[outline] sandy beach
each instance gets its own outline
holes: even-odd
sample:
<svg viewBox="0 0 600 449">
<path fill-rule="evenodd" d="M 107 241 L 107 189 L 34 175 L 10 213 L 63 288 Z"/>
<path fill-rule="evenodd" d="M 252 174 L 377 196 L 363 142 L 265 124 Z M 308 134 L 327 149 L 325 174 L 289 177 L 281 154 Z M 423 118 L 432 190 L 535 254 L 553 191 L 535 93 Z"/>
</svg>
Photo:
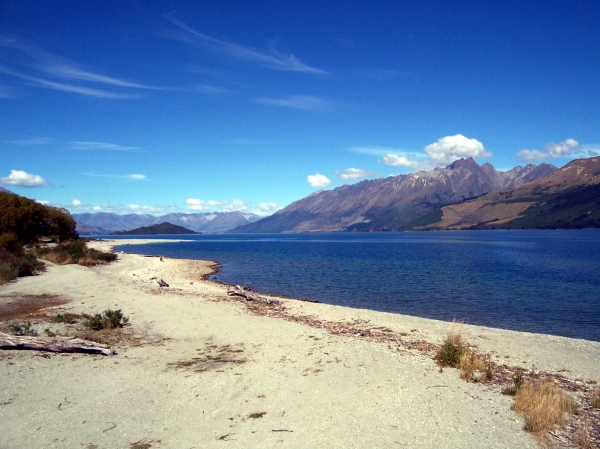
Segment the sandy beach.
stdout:
<svg viewBox="0 0 600 449">
<path fill-rule="evenodd" d="M 513 398 L 500 394 L 501 386 L 461 381 L 457 369 L 440 369 L 426 352 L 370 337 L 370 332 L 351 334 L 305 324 L 308 318 L 396 335 L 407 341 L 442 342 L 452 323 L 278 298 L 289 319 L 252 312 L 243 301 L 228 299 L 226 287 L 203 279 L 212 270 L 211 263 L 121 254 L 116 262 L 90 268 L 74 265 L 59 266 L 47 263 L 47 272 L 0 286 L 0 304 L 6 308 L 25 297 L 42 302 L 52 296 L 55 302 L 29 319 L 40 333 L 49 327 L 56 332 L 62 329 L 40 317 L 60 313 L 93 314 L 108 309 L 121 309 L 130 320 L 113 356 L 0 350 L 0 448 L 128 448 L 145 443 L 157 448 L 252 447 L 320 448 L 535 448 L 540 444 L 524 429 L 524 420 L 510 409 Z M 464 325 L 461 335 L 481 352 L 492 354 L 493 361 L 537 371 L 551 371 L 586 386 L 600 379 L 600 343 L 582 340 Z M 107 251 L 114 242 L 106 241 L 89 244 Z M 164 279 L 170 287 L 161 289 L 156 279 Z M 141 244 L 143 240 L 117 241 L 121 244 Z"/>
</svg>

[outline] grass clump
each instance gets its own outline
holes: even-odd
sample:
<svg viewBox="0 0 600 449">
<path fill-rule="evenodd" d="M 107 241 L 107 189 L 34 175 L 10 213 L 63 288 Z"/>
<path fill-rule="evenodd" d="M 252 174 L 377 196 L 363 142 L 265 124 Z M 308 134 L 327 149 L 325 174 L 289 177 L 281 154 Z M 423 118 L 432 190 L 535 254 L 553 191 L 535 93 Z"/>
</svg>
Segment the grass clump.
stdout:
<svg viewBox="0 0 600 449">
<path fill-rule="evenodd" d="M 580 429 L 576 432 L 574 441 L 577 446 L 582 449 L 593 449 L 594 447 L 593 443 L 591 440 L 589 433 L 586 429 Z"/>
<path fill-rule="evenodd" d="M 514 375 L 513 380 L 513 384 L 506 387 L 502 390 L 502 394 L 506 395 L 515 396 L 516 394 L 523 385 L 525 381 L 523 375 L 522 371 L 518 370 Z"/>
<path fill-rule="evenodd" d="M 596 408 L 600 408 L 600 390 L 594 390 L 594 391 L 591 396 L 590 403 L 592 407 Z"/>
<path fill-rule="evenodd" d="M 484 371 L 488 368 L 485 363 L 481 356 L 468 349 L 463 349 L 463 351 L 459 361 L 460 375 L 461 379 L 469 381 L 475 380 L 475 373 L 478 371 Z"/>
<path fill-rule="evenodd" d="M 558 427 L 563 427 L 565 423 L 564 418 L 565 413 L 574 414 L 577 409 L 575 401 L 558 388 L 551 382 L 525 382 L 517 391 L 515 395 L 515 401 L 512 409 L 524 416 L 525 420 L 525 429 L 530 432 L 536 433 L 540 433 L 548 431 Z"/>
<path fill-rule="evenodd" d="M 454 325 L 451 333 L 446 337 L 441 347 L 437 351 L 433 359 L 442 367 L 459 367 L 461 364 L 461 359 L 463 355 L 467 350 L 466 344 L 463 340 L 459 330 L 455 330 Z"/>
<path fill-rule="evenodd" d="M 39 336 L 36 330 L 31 328 L 31 322 L 27 321 L 28 322 L 10 324 L 8 327 L 10 332 L 14 335 L 21 336 Z"/>
<path fill-rule="evenodd" d="M 87 327 L 92 330 L 98 331 L 106 329 L 113 329 L 120 328 L 128 324 L 129 320 L 127 317 L 124 317 L 120 309 L 116 310 L 107 309 L 102 314 L 98 313 L 92 316 L 88 315 L 83 315 L 86 320 L 84 324 Z"/>
</svg>

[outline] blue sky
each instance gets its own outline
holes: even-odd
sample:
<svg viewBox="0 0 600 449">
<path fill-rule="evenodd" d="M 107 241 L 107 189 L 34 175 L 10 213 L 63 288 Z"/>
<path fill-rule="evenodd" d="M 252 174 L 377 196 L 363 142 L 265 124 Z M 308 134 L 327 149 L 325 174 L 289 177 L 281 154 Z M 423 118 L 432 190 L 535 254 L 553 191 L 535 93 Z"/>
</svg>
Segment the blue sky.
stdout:
<svg viewBox="0 0 600 449">
<path fill-rule="evenodd" d="M 268 214 L 321 188 L 445 165 L 458 157 L 474 156 L 479 163 L 490 162 L 501 170 L 520 164 L 550 162 L 560 167 L 572 159 L 600 154 L 600 1 L 398 1 L 298 2 L 233 1 L 41 1 L 1 0 L 0 7 L 0 184 L 16 193 L 78 212 L 90 211 L 155 213 L 235 210 Z"/>
</svg>

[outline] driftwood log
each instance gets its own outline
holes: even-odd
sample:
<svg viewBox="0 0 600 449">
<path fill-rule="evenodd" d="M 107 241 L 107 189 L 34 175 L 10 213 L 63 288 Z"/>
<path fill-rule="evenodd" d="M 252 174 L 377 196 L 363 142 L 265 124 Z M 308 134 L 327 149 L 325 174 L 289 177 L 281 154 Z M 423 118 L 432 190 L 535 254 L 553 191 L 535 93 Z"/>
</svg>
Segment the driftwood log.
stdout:
<svg viewBox="0 0 600 449">
<path fill-rule="evenodd" d="M 20 336 L 11 335 L 0 332 L 0 349 L 26 349 L 65 353 L 79 352 L 101 354 L 106 355 L 110 355 L 114 354 L 114 350 L 103 344 L 96 343 L 86 340 L 73 338 L 71 339 L 59 337 L 42 337 Z"/>
<path fill-rule="evenodd" d="M 229 296 L 237 296 L 245 298 L 248 301 L 255 301 L 268 304 L 276 304 L 280 301 L 273 300 L 266 298 L 260 296 L 254 293 L 248 288 L 244 288 L 238 285 L 234 286 L 236 287 L 230 288 L 227 292 Z"/>
</svg>

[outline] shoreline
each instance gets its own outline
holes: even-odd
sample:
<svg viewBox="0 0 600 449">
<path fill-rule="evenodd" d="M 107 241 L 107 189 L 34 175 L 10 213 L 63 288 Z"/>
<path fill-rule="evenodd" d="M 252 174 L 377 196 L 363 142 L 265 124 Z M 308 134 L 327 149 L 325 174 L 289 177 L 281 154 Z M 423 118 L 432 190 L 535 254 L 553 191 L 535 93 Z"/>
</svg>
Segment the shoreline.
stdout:
<svg viewBox="0 0 600 449">
<path fill-rule="evenodd" d="M 308 303 L 320 304 L 333 307 L 340 307 L 343 309 L 349 309 L 357 311 L 357 313 L 361 311 L 385 314 L 389 314 L 407 319 L 426 320 L 438 323 L 446 323 L 449 327 L 454 321 L 419 316 L 417 315 L 408 315 L 400 313 L 343 305 L 332 304 L 318 300 L 314 300 L 306 298 L 299 298 L 275 292 L 271 293 L 258 290 L 252 289 L 253 292 L 263 296 L 277 298 Z M 458 321 L 461 325 L 475 328 L 486 329 L 495 329 L 501 331 L 505 331 L 534 336 L 544 336 L 549 337 L 564 338 L 572 340 L 578 340 L 600 344 L 600 340 L 593 340 L 539 332 L 511 329 L 479 324 L 464 323 L 463 321 Z M 211 276 L 219 273 L 223 265 L 221 262 L 212 260 L 184 259 L 173 258 L 174 260 L 187 261 L 185 260 L 212 263 L 216 268 L 212 272 L 205 275 L 204 277 L 206 281 L 226 287 L 233 287 L 240 284 L 231 284 L 217 280 L 213 280 L 207 279 Z M 127 243 L 123 246 L 135 245 L 136 244 L 142 245 L 150 243 L 166 243 L 191 241 L 183 239 L 181 240 L 159 239 L 126 239 Z M 116 246 L 121 246 L 118 239 L 112 241 L 116 244 L 107 245 L 106 247 L 113 251 Z M 151 256 L 135 253 L 128 253 L 133 255 L 137 255 L 145 257 L 160 257 L 158 256 Z"/>
<path fill-rule="evenodd" d="M 69 303 L 46 309 L 43 313 L 92 313 L 108 309 L 122 309 L 132 324 L 122 331 L 132 339 L 116 345 L 117 355 L 111 357 L 29 351 L 0 351 L 0 375 L 9 380 L 0 386 L 0 415 L 6 447 L 128 447 L 132 442 L 145 441 L 157 448 L 208 447 L 375 447 L 538 447 L 533 437 L 523 430 L 523 419 L 510 410 L 512 398 L 500 394 L 497 386 L 462 381 L 454 368 L 441 370 L 424 352 L 351 334 L 347 335 L 302 322 L 302 317 L 385 333 L 387 328 L 403 338 L 439 343 L 451 330 L 448 322 L 278 298 L 290 319 L 269 316 L 269 310 L 248 311 L 248 301 L 235 301 L 227 296 L 226 286 L 202 278 L 211 271 L 211 263 L 119 253 L 117 262 L 92 268 L 49 265 L 46 273 L 0 286 L 0 299 L 47 294 L 69 299 Z M 464 325 L 463 338 L 483 352 L 495 351 L 495 360 L 524 365 L 525 369 L 561 371 L 571 379 L 600 380 L 600 343 Z M 90 246 L 107 249 L 109 242 L 91 242 Z M 155 279 L 164 278 L 171 287 L 160 288 Z"/>
</svg>

